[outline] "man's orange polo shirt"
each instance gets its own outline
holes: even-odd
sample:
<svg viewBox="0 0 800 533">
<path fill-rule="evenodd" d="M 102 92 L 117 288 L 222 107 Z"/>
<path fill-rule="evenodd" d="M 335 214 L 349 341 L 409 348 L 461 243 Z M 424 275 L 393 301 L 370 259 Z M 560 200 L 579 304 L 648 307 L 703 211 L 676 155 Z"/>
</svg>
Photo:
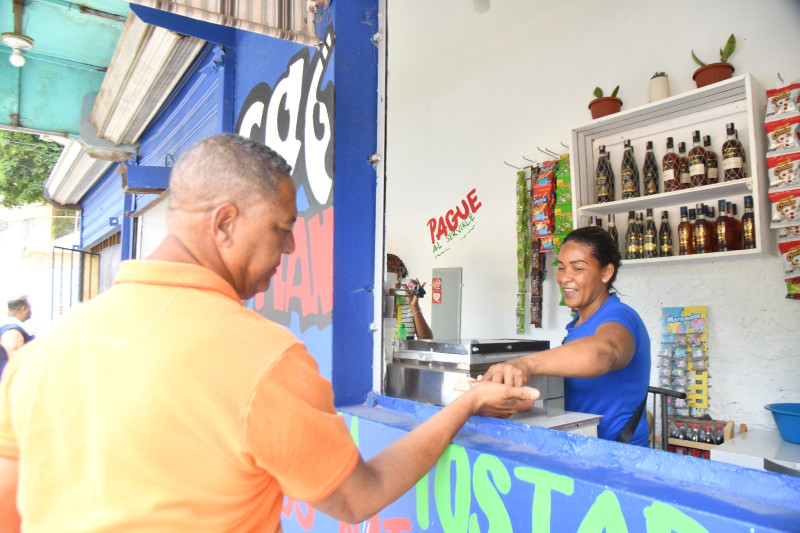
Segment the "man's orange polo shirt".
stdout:
<svg viewBox="0 0 800 533">
<path fill-rule="evenodd" d="M 341 485 L 356 465 L 359 454 L 342 419 L 335 413 L 332 389 L 305 348 L 288 330 L 243 307 L 232 287 L 214 273 L 200 266 L 154 261 L 122 262 L 114 287 L 62 317 L 45 335 L 23 348 L 6 368 L 0 388 L 0 455 L 20 460 L 18 504 L 26 531 L 277 531 L 283 493 L 304 502 L 325 498 Z"/>
</svg>

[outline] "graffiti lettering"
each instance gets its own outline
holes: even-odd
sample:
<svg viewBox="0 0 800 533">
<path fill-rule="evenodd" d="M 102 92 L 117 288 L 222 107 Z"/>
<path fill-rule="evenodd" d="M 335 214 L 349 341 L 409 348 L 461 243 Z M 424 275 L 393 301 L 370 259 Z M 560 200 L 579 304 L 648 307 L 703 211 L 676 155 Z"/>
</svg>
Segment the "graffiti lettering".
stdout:
<svg viewBox="0 0 800 533">
<path fill-rule="evenodd" d="M 473 214 L 482 206 L 481 202 L 477 199 L 476 189 L 472 189 L 455 209 L 451 209 L 446 212 L 444 216 L 429 219 L 427 224 L 431 235 L 431 243 L 435 245 L 439 239 L 446 236 L 451 241 L 451 233 L 456 231 L 461 227 L 458 221 L 470 221 L 474 218 Z"/>
<path fill-rule="evenodd" d="M 236 132 L 266 144 L 282 155 L 293 168 L 292 176 L 298 191 L 298 204 L 300 211 L 295 228 L 296 252 L 284 260 L 275 276 L 268 291 L 255 297 L 253 307 L 266 317 L 285 325 L 291 324 L 291 313 L 298 313 L 301 332 L 312 326 L 322 329 L 330 325 L 332 312 L 333 224 L 332 190 L 333 186 L 333 130 L 334 90 L 333 83 L 322 84 L 334 41 L 334 35 L 331 27 L 322 44 L 311 57 L 311 48 L 304 47 L 289 60 L 285 71 L 272 87 L 263 81 L 251 89 L 243 104 L 237 121 Z"/>
</svg>

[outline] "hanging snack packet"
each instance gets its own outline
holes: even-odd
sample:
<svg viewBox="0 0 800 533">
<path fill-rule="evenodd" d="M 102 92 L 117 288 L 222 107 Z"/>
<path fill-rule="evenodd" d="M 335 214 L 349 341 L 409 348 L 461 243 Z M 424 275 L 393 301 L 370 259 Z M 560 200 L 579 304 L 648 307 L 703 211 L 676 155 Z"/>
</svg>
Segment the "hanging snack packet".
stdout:
<svg viewBox="0 0 800 533">
<path fill-rule="evenodd" d="M 775 118 L 767 121 L 765 125 L 768 141 L 768 151 L 783 150 L 794 150 L 800 148 L 800 138 L 798 134 L 800 126 L 800 113 L 779 115 Z"/>
<path fill-rule="evenodd" d="M 769 90 L 767 92 L 767 98 L 766 113 L 768 117 L 774 115 L 797 112 L 800 111 L 800 83 L 796 83 L 787 86 Z"/>
<path fill-rule="evenodd" d="M 779 244 L 779 248 L 784 260 L 784 281 L 800 281 L 800 240 L 797 241 L 789 242 Z"/>
<path fill-rule="evenodd" d="M 800 225 L 800 188 L 787 190 L 769 193 L 769 197 L 771 204 L 771 219 L 770 228 L 774 229 L 783 227 Z"/>
<path fill-rule="evenodd" d="M 782 152 L 767 158 L 768 176 L 770 181 L 769 192 L 800 187 L 800 149 L 787 152 Z"/>
</svg>

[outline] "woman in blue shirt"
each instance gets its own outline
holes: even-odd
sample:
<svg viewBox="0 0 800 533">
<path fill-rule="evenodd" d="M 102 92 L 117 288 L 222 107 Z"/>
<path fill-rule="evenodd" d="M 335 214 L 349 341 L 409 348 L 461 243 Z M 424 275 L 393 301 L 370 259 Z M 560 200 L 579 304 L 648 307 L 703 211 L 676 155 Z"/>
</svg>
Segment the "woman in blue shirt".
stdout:
<svg viewBox="0 0 800 533">
<path fill-rule="evenodd" d="M 648 447 L 648 425 L 642 411 L 648 388 L 651 362 L 649 337 L 643 322 L 635 310 L 620 301 L 616 293 L 611 291 L 619 269 L 621 257 L 615 242 L 605 230 L 593 226 L 574 230 L 565 239 L 558 256 L 557 281 L 563 292 L 566 304 L 578 312 L 566 327 L 567 335 L 562 346 L 492 366 L 481 379 L 520 386 L 537 374 L 564 377 L 566 410 L 603 415 L 598 427 L 598 437 Z"/>
</svg>

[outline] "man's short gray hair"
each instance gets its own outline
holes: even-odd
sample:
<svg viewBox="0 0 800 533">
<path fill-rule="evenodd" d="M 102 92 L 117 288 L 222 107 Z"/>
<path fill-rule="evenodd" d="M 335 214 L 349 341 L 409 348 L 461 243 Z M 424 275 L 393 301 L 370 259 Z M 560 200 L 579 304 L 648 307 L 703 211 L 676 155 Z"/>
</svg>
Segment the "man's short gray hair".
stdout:
<svg viewBox="0 0 800 533">
<path fill-rule="evenodd" d="M 264 144 L 233 133 L 224 133 L 209 137 L 193 145 L 180 158 L 172 171 L 170 179 L 170 208 L 187 211 L 203 211 L 211 209 L 225 201 L 229 201 L 242 208 L 260 199 L 270 201 L 275 197 L 279 180 L 290 178 L 292 169 L 282 156 Z"/>
<path fill-rule="evenodd" d="M 23 295 L 9 299 L 7 303 L 9 312 L 13 312 L 18 311 L 22 309 L 30 307 L 30 304 L 27 298 L 27 296 Z"/>
</svg>

